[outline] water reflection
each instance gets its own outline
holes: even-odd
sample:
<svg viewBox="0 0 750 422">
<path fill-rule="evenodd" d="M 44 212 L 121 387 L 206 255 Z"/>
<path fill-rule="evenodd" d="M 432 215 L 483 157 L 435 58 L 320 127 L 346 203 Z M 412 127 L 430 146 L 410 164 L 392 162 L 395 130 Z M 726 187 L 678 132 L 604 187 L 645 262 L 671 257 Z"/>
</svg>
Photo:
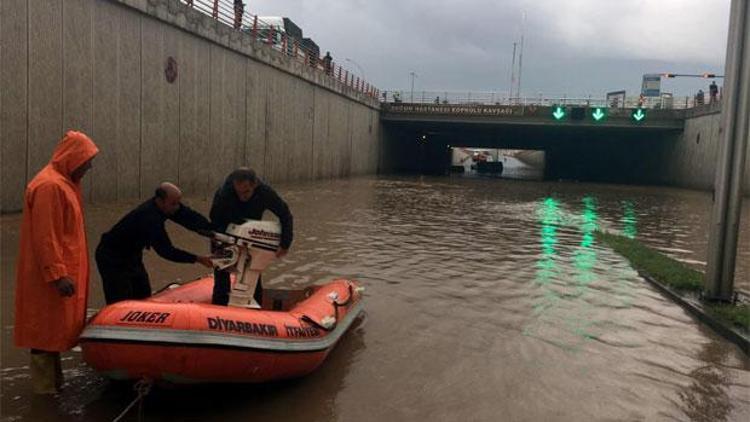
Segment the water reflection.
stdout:
<svg viewBox="0 0 750 422">
<path fill-rule="evenodd" d="M 541 252 L 541 258 L 536 262 L 537 272 L 535 282 L 542 286 L 548 286 L 556 273 L 557 267 L 556 261 L 557 255 L 556 247 L 557 241 L 557 227 L 560 223 L 560 219 L 559 202 L 553 198 L 549 197 L 544 199 L 537 211 L 541 226 L 540 230 Z"/>
<path fill-rule="evenodd" d="M 580 217 L 562 210 L 560 201 L 552 197 L 545 198 L 538 203 L 537 215 L 540 226 L 540 241 L 541 252 L 537 261 L 535 283 L 542 289 L 542 298 L 534 306 L 534 321 L 524 328 L 523 333 L 528 336 L 536 337 L 573 352 L 578 351 L 584 342 L 596 336 L 592 331 L 596 323 L 592 315 L 592 309 L 587 295 L 590 285 L 599 278 L 594 271 L 597 262 L 597 253 L 594 248 L 595 232 L 598 228 L 597 201 L 593 196 L 585 196 L 582 200 L 583 207 Z M 558 234 L 558 230 L 565 230 L 565 242 L 561 244 Z M 580 233 L 580 240 L 575 248 L 573 243 Z M 577 227 L 570 224 L 577 223 Z"/>
<path fill-rule="evenodd" d="M 540 238 L 541 254 L 535 265 L 537 270 L 534 281 L 542 290 L 543 296 L 542 300 L 534 305 L 534 319 L 542 318 L 547 310 L 560 300 L 560 295 L 554 290 L 552 283 L 558 278 L 557 230 L 561 220 L 560 218 L 559 201 L 551 197 L 546 197 L 538 206 L 536 212 L 540 225 Z M 531 327 L 526 327 L 524 335 L 533 335 L 534 331 Z"/>
<path fill-rule="evenodd" d="M 363 325 L 364 321 L 361 317 L 352 326 L 349 332 L 341 340 L 318 370 L 303 378 L 256 385 L 246 385 L 218 384 L 155 390 L 145 403 L 145 411 L 151 420 L 167 420 L 173 418 L 175 409 L 180 409 L 179 415 L 188 415 L 195 420 L 279 420 L 330 421 L 339 419 L 337 404 L 335 400 L 343 386 L 353 362 L 357 362 L 365 347 Z M 186 396 L 202 398 L 189 402 L 184 401 Z"/>
<path fill-rule="evenodd" d="M 595 239 L 595 233 L 598 228 L 598 219 L 596 207 L 596 198 L 587 196 L 582 199 L 583 205 L 583 210 L 581 223 L 579 228 L 582 236 L 579 246 L 574 254 L 574 266 L 577 271 L 576 278 L 579 294 L 584 294 L 585 288 L 596 279 L 596 275 L 592 271 L 597 261 L 597 255 L 593 247 Z"/>
<path fill-rule="evenodd" d="M 621 202 L 623 211 L 623 215 L 620 221 L 622 224 L 622 235 L 631 239 L 634 239 L 637 235 L 637 216 L 635 210 L 634 202 L 630 200 L 625 200 Z"/>
</svg>

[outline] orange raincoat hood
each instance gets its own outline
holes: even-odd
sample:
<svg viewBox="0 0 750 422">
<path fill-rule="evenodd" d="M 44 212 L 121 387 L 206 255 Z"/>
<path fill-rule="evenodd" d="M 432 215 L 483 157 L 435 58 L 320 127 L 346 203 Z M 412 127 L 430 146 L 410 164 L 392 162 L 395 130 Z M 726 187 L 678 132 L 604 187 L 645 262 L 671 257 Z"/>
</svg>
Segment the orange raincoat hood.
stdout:
<svg viewBox="0 0 750 422">
<path fill-rule="evenodd" d="M 56 147 L 50 163 L 58 172 L 69 178 L 75 170 L 87 161 L 94 157 L 99 151 L 95 144 L 88 136 L 81 132 L 73 131 L 68 131 Z"/>
</svg>

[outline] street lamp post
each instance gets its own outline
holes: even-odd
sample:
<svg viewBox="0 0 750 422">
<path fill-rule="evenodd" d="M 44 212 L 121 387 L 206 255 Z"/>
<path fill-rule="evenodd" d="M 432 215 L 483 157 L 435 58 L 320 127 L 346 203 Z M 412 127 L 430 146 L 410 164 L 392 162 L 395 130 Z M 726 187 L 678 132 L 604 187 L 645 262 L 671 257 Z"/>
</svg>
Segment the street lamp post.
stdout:
<svg viewBox="0 0 750 422">
<path fill-rule="evenodd" d="M 414 71 L 410 72 L 411 78 L 411 87 L 410 102 L 413 103 L 414 101 L 414 78 L 418 76 Z"/>
</svg>

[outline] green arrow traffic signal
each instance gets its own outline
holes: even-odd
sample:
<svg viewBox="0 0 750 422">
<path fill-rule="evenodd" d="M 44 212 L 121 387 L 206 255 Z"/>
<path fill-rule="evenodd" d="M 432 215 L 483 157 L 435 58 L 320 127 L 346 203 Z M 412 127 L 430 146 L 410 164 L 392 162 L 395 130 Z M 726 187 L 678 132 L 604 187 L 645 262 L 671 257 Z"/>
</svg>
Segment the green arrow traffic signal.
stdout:
<svg viewBox="0 0 750 422">
<path fill-rule="evenodd" d="M 594 108 L 592 113 L 591 115 L 593 119 L 597 122 L 601 121 L 606 117 L 606 113 L 605 109 L 600 107 L 595 107 L 597 108 Z"/>
<path fill-rule="evenodd" d="M 561 120 L 566 116 L 566 112 L 564 108 L 560 106 L 554 106 L 553 108 L 553 112 L 552 114 L 556 121 L 557 120 Z"/>
<path fill-rule="evenodd" d="M 638 122 L 642 122 L 645 118 L 646 117 L 646 113 L 644 109 L 640 108 L 639 108 L 635 110 L 634 111 L 631 115 L 634 121 Z"/>
</svg>

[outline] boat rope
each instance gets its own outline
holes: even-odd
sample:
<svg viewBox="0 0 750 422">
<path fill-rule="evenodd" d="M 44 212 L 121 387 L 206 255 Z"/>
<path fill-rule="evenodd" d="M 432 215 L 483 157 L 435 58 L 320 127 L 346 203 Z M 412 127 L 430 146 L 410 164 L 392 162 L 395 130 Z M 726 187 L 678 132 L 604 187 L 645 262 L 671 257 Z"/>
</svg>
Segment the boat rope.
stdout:
<svg viewBox="0 0 750 422">
<path fill-rule="evenodd" d="M 339 307 L 344 307 L 349 305 L 352 301 L 354 297 L 354 288 L 350 283 L 348 286 L 348 298 L 342 302 L 338 302 L 336 297 L 331 300 L 333 308 L 334 313 L 333 317 L 335 322 L 332 326 L 328 327 L 320 323 L 314 319 L 304 314 L 301 319 L 306 321 L 326 331 L 331 331 L 335 329 L 338 323 L 339 317 Z"/>
<path fill-rule="evenodd" d="M 337 325 L 339 318 L 339 312 L 338 308 L 348 306 L 352 301 L 354 297 L 354 291 L 353 286 L 350 282 L 348 285 L 348 292 L 349 294 L 347 299 L 343 302 L 337 302 L 337 300 L 333 300 L 332 302 L 334 309 L 334 317 Z M 335 329 L 335 324 L 334 327 Z"/>
<path fill-rule="evenodd" d="M 347 299 L 346 300 L 342 302 L 338 302 L 336 299 L 332 300 L 332 304 L 333 304 L 335 308 L 341 307 L 348 306 L 352 300 L 354 296 L 353 287 L 351 284 L 348 284 L 348 291 L 349 295 Z"/>
<path fill-rule="evenodd" d="M 148 379 L 144 378 L 134 384 L 134 389 L 136 392 L 136 397 L 112 422 L 118 422 L 137 404 L 139 405 L 138 416 L 138 421 L 142 420 L 143 408 L 143 398 L 150 392 L 152 385 L 152 381 Z"/>
</svg>

